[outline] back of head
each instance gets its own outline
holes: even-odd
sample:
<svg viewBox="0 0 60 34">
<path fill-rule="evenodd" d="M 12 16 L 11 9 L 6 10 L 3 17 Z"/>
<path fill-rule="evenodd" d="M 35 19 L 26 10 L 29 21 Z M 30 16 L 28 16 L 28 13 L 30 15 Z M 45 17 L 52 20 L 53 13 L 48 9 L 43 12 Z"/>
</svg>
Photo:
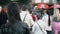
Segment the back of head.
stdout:
<svg viewBox="0 0 60 34">
<path fill-rule="evenodd" d="M 54 13 L 54 12 L 53 8 L 50 8 L 47 12 L 48 15 L 52 16 Z"/>
<path fill-rule="evenodd" d="M 7 7 L 8 19 L 11 21 L 18 20 L 22 20 L 20 18 L 19 11 L 19 7 L 17 3 L 12 2 L 8 4 Z"/>
<path fill-rule="evenodd" d="M 27 9 L 27 8 L 24 4 L 22 7 L 23 12 L 24 11 L 28 10 Z"/>
<path fill-rule="evenodd" d="M 41 12 L 38 12 L 37 17 L 38 20 L 42 18 Z"/>
</svg>

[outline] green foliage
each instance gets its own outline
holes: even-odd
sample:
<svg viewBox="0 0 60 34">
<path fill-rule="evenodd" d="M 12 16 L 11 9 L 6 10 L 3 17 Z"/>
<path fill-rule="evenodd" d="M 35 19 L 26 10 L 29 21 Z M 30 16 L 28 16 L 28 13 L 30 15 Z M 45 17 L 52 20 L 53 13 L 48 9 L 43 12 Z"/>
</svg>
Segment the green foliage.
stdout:
<svg viewBox="0 0 60 34">
<path fill-rule="evenodd" d="M 19 4 L 23 4 L 21 5 L 26 4 L 27 4 L 31 1 L 29 0 L 18 0 Z"/>
<path fill-rule="evenodd" d="M 5 5 L 9 2 L 11 1 L 9 0 L 0 0 L 0 5 Z"/>
<path fill-rule="evenodd" d="M 13 0 L 13 2 L 18 2 L 19 5 L 28 5 L 31 0 Z M 0 0 L 0 5 L 4 5 L 3 6 L 9 3 L 11 0 Z"/>
</svg>

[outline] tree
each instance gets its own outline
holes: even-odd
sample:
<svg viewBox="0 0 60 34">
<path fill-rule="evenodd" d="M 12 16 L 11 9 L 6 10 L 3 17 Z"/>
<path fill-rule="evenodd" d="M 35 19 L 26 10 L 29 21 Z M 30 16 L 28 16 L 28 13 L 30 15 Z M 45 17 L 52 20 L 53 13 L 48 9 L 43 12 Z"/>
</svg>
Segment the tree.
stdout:
<svg viewBox="0 0 60 34">
<path fill-rule="evenodd" d="M 27 4 L 32 1 L 30 0 L 18 0 L 19 4 Z"/>
<path fill-rule="evenodd" d="M 5 5 L 9 2 L 11 1 L 9 0 L 0 0 L 0 5 Z"/>
</svg>

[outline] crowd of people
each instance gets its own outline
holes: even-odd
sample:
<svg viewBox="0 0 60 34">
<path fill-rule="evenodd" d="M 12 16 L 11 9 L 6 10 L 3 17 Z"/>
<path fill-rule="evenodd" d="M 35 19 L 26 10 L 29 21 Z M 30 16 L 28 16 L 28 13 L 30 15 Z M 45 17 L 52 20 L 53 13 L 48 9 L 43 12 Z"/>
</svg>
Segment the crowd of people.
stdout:
<svg viewBox="0 0 60 34">
<path fill-rule="evenodd" d="M 50 10 L 44 9 L 42 7 L 43 13 L 42 15 L 41 11 L 38 11 L 35 16 L 34 12 L 31 11 L 31 13 L 25 5 L 23 5 L 20 9 L 20 6 L 15 2 L 11 2 L 9 3 L 4 7 L 1 7 L 0 5 L 0 34 L 53 34 L 52 30 L 53 28 L 52 29 L 53 19 L 53 14 L 51 15 L 48 14 Z"/>
</svg>

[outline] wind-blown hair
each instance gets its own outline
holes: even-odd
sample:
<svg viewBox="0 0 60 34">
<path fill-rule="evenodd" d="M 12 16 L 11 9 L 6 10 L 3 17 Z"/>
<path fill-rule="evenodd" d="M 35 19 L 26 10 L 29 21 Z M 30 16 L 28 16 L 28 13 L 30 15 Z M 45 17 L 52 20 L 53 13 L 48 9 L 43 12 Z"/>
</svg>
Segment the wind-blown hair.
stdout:
<svg viewBox="0 0 60 34">
<path fill-rule="evenodd" d="M 17 3 L 12 2 L 8 4 L 7 7 L 8 19 L 11 23 L 12 22 L 16 20 L 21 21 L 19 13 L 19 7 Z"/>
</svg>

